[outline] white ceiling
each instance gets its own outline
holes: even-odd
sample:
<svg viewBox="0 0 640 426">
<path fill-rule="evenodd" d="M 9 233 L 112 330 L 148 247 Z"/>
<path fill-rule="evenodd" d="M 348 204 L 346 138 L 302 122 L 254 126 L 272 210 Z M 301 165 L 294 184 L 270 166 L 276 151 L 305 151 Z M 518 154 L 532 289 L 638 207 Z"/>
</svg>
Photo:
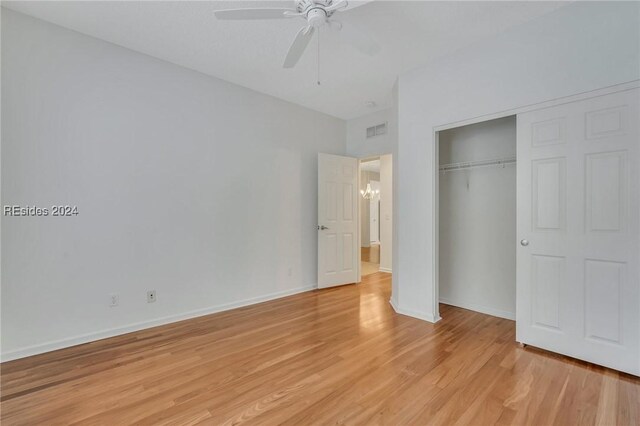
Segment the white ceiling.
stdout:
<svg viewBox="0 0 640 426">
<path fill-rule="evenodd" d="M 216 9 L 251 7 L 291 7 L 294 1 L 114 1 L 46 1 L 2 2 L 2 6 L 141 52 L 340 118 L 349 119 L 389 107 L 391 103 L 391 89 L 398 75 L 448 53 L 540 16 L 562 6 L 563 2 L 470 2 L 382 1 L 378 0 L 336 15 L 343 23 L 357 25 L 369 32 L 383 48 L 376 56 L 368 57 L 341 43 L 337 33 L 322 32 L 320 71 L 322 86 L 316 84 L 317 62 L 315 40 L 294 69 L 284 70 L 281 66 L 289 45 L 304 21 L 297 19 L 258 21 L 217 21 L 213 14 Z M 376 101 L 375 109 L 364 104 L 368 101 Z"/>
</svg>

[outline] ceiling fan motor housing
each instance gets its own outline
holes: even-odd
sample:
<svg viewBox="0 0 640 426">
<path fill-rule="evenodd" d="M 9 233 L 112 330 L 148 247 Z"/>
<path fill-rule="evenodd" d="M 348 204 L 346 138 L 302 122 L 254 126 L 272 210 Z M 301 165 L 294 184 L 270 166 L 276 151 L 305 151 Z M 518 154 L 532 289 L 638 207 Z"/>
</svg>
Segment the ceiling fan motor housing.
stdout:
<svg viewBox="0 0 640 426">
<path fill-rule="evenodd" d="M 325 8 L 330 6 L 333 4 L 333 0 L 296 0 L 296 8 L 299 13 L 303 13 L 312 8 Z"/>
<path fill-rule="evenodd" d="M 309 25 L 315 27 L 319 27 L 325 24 L 328 16 L 326 11 L 320 8 L 311 8 L 307 13 L 306 18 Z"/>
<path fill-rule="evenodd" d="M 325 24 L 327 20 L 333 13 L 333 11 L 328 11 L 325 9 L 333 4 L 333 0 L 296 0 L 296 7 L 298 12 L 303 14 L 307 20 L 309 25 L 315 27 L 319 27 Z"/>
</svg>

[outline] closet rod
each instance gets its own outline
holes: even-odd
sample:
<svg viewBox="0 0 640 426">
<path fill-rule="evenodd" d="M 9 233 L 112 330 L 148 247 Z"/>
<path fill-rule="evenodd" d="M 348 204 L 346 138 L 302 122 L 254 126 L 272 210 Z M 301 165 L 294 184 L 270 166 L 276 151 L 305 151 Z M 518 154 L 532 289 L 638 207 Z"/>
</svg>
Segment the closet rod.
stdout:
<svg viewBox="0 0 640 426">
<path fill-rule="evenodd" d="M 506 158 L 494 159 L 463 162 L 445 164 L 440 166 L 439 170 L 443 172 L 449 171 L 482 167 L 497 165 L 501 165 L 512 164 L 516 163 L 516 157 L 510 157 Z"/>
</svg>

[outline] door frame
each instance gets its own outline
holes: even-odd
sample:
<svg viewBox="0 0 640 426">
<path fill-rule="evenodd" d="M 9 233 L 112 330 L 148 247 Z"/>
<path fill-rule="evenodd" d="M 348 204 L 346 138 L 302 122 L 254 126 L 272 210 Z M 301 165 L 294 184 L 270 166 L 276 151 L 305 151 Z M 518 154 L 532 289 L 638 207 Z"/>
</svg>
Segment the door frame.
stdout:
<svg viewBox="0 0 640 426">
<path fill-rule="evenodd" d="M 432 130 L 434 143 L 432 149 L 432 154 L 434 159 L 433 178 L 434 186 L 432 191 L 433 197 L 432 201 L 434 208 L 432 225 L 435 232 L 432 240 L 433 266 L 433 308 L 435 323 L 441 319 L 439 308 L 439 288 L 440 284 L 439 275 L 439 203 L 440 196 L 439 191 L 439 132 L 454 128 L 515 115 L 517 121 L 517 115 L 523 113 L 606 95 L 640 88 L 640 79 L 629 82 L 555 99 L 535 104 L 527 105 L 507 110 L 434 126 Z"/>
<path fill-rule="evenodd" d="M 374 241 L 380 242 L 380 201 L 379 197 L 373 200 L 369 200 L 369 227 L 370 243 Z M 371 230 L 375 228 L 372 225 L 372 213 L 375 218 L 377 215 L 376 221 L 376 227 L 375 235 Z M 377 188 L 373 188 L 372 184 L 372 190 L 376 190 L 380 191 L 380 181 L 369 181 L 377 183 Z M 375 240 L 371 238 L 374 235 L 378 236 Z M 373 211 L 372 206 L 377 206 Z"/>
</svg>

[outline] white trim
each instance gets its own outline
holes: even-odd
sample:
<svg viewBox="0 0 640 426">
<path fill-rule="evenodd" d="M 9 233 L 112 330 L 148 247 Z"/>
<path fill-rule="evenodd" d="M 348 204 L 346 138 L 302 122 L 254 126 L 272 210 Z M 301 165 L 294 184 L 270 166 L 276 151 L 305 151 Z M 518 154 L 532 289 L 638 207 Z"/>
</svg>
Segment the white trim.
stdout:
<svg viewBox="0 0 640 426">
<path fill-rule="evenodd" d="M 357 283 L 362 283 L 362 270 L 361 266 L 362 260 L 362 233 L 361 214 L 362 216 L 361 206 L 360 191 L 362 183 L 361 181 L 362 169 L 361 171 L 362 163 L 362 159 L 358 158 L 357 187 L 357 195 L 358 199 L 357 206 L 357 243 L 358 247 L 357 258 Z M 368 245 L 363 247 L 369 247 Z"/>
<path fill-rule="evenodd" d="M 440 256 L 439 249 L 440 220 L 439 213 L 440 191 L 439 193 L 440 179 L 439 167 L 440 163 L 439 156 L 439 144 L 440 144 L 438 131 L 433 131 L 433 137 L 434 143 L 432 148 L 435 164 L 436 173 L 434 173 L 432 192 L 435 196 L 435 199 L 433 203 L 432 226 L 435 231 L 431 242 L 432 246 L 432 254 L 434 252 L 432 272 L 433 294 L 433 301 L 439 301 L 439 260 Z M 439 302 L 434 304 L 432 308 L 435 317 L 440 318 Z"/>
<path fill-rule="evenodd" d="M 393 309 L 397 314 L 398 312 L 397 303 L 398 302 L 393 299 L 393 296 L 392 296 L 389 301 L 390 304 Z"/>
<path fill-rule="evenodd" d="M 396 306 L 397 304 L 393 298 L 392 296 L 389 301 L 390 304 L 394 310 L 395 312 L 396 310 Z"/>
<path fill-rule="evenodd" d="M 438 316 L 436 317 L 433 315 L 427 313 L 411 310 L 403 309 L 398 306 L 397 302 L 392 299 L 391 298 L 389 302 L 396 313 L 399 314 L 412 317 L 418 319 L 432 323 L 435 323 L 441 320 L 442 318 Z"/>
<path fill-rule="evenodd" d="M 481 305 L 466 301 L 455 301 L 446 298 L 440 297 L 439 302 L 444 304 L 461 308 L 478 312 L 484 314 L 506 319 L 515 321 L 516 317 L 515 312 L 511 312 L 493 308 Z"/>
<path fill-rule="evenodd" d="M 454 128 L 519 114 L 596 97 L 640 88 L 640 80 L 634 80 L 628 82 L 550 100 L 534 104 L 526 105 L 494 113 L 434 126 L 432 136 L 433 144 L 432 148 L 433 162 L 433 183 L 432 192 L 433 196 L 432 203 L 434 208 L 432 225 L 434 236 L 431 242 L 433 255 L 431 259 L 433 263 L 432 273 L 433 287 L 432 293 L 433 311 L 439 319 L 439 244 L 438 240 L 439 232 L 439 177 L 440 173 L 439 166 L 439 132 Z"/>
<path fill-rule="evenodd" d="M 379 272 L 392 273 L 392 269 L 390 268 L 385 268 L 379 267 Z"/>
<path fill-rule="evenodd" d="M 640 79 L 628 82 L 580 93 L 563 97 L 557 98 L 539 103 L 522 106 L 503 111 L 498 112 L 440 125 L 434 127 L 434 131 L 437 132 L 468 125 L 505 117 L 532 111 L 574 102 L 582 100 L 605 95 L 634 89 L 640 87 Z"/>
<path fill-rule="evenodd" d="M 4 362 L 52 351 L 121 335 L 154 327 L 189 319 L 243 307 L 268 301 L 317 289 L 317 284 L 308 286 L 295 288 L 288 290 L 270 293 L 266 295 L 221 305 L 213 306 L 184 313 L 162 317 L 152 320 L 139 322 L 120 327 L 108 329 L 97 332 L 85 334 L 21 348 L 10 352 L 2 353 L 0 361 Z"/>
</svg>

